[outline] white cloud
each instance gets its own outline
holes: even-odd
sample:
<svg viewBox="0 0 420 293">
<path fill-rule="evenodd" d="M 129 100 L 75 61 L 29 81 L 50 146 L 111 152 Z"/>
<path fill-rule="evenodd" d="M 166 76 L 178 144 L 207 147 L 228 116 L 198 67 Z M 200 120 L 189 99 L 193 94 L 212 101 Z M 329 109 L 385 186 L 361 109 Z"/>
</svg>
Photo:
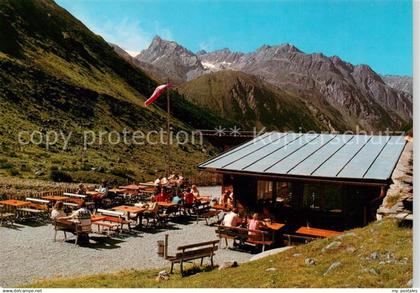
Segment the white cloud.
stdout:
<svg viewBox="0 0 420 293">
<path fill-rule="evenodd" d="M 125 18 L 118 22 L 108 20 L 104 22 L 99 25 L 95 23 L 91 24 L 87 23 L 88 27 L 97 34 L 101 35 L 105 40 L 114 43 L 118 45 L 127 51 L 135 51 L 137 52 L 148 47 L 153 37 L 153 35 L 142 30 L 141 26 L 139 21 L 135 21 Z"/>
<path fill-rule="evenodd" d="M 217 38 L 213 37 L 207 40 L 203 41 L 198 44 L 199 49 L 201 50 L 210 51 L 214 50 L 215 45 L 216 41 Z"/>
<path fill-rule="evenodd" d="M 102 36 L 107 41 L 116 44 L 125 50 L 130 54 L 133 53 L 137 53 L 149 46 L 154 36 L 158 35 L 167 40 L 173 40 L 172 32 L 167 28 L 161 26 L 158 21 L 154 22 L 154 29 L 151 31 L 144 31 L 141 20 L 126 17 L 118 20 L 115 19 L 99 17 L 86 10 L 82 5 L 74 4 L 70 12 L 83 22 L 90 30 L 97 34 Z"/>
</svg>

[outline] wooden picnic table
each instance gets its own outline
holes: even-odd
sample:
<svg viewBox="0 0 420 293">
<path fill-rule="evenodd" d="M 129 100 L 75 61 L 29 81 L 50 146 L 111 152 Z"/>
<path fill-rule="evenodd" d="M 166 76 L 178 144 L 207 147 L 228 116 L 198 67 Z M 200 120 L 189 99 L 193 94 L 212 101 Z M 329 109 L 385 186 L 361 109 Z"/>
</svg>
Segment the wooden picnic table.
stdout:
<svg viewBox="0 0 420 293">
<path fill-rule="evenodd" d="M 139 183 L 140 186 L 147 187 L 155 187 L 158 185 L 156 184 L 155 183 L 151 181 L 152 182 Z"/>
<path fill-rule="evenodd" d="M 86 195 L 95 196 L 103 194 L 102 192 L 96 191 L 86 191 Z"/>
<path fill-rule="evenodd" d="M 195 198 L 198 199 L 196 200 L 203 202 L 210 202 L 211 200 L 211 196 L 199 196 Z"/>
<path fill-rule="evenodd" d="M 93 222 L 102 221 L 106 219 L 106 216 L 92 215 L 91 218 L 91 222 Z"/>
<path fill-rule="evenodd" d="M 121 205 L 123 206 L 119 206 L 112 208 L 113 210 L 125 212 L 127 213 L 127 220 L 131 219 L 130 218 L 130 214 L 133 213 L 137 215 L 136 220 L 137 224 L 137 228 L 142 228 L 142 226 L 143 212 L 147 210 L 146 208 L 142 207 L 135 206 Z"/>
<path fill-rule="evenodd" d="M 8 200 L 6 200 L 0 201 L 0 204 L 5 205 L 11 206 L 16 207 L 14 208 L 26 206 L 30 204 L 30 202 L 18 200 L 10 199 Z"/>
<path fill-rule="evenodd" d="M 55 202 L 58 201 L 64 201 L 70 198 L 66 196 L 43 196 L 42 199 L 43 199 Z"/>
<path fill-rule="evenodd" d="M 272 222 L 268 222 L 266 221 L 264 222 L 266 227 L 272 230 L 277 231 L 279 230 L 285 226 L 286 225 L 282 223 Z"/>
<path fill-rule="evenodd" d="M 165 208 L 173 207 L 177 206 L 177 204 L 170 202 L 158 202 L 158 205 Z"/>
<path fill-rule="evenodd" d="M 316 228 L 308 227 L 302 226 L 304 227 L 300 227 L 296 232 L 296 233 L 310 236 L 320 237 L 324 238 L 333 236 L 337 236 L 342 234 L 342 232 L 331 230 L 320 229 Z"/>
<path fill-rule="evenodd" d="M 86 200 L 79 198 L 74 198 L 70 197 L 66 199 L 65 202 L 73 203 L 78 205 L 79 206 L 83 205 L 81 204 Z"/>
<path fill-rule="evenodd" d="M 112 188 L 114 189 L 110 189 L 109 192 L 115 193 L 118 194 L 122 194 L 126 192 L 127 190 L 128 189 L 118 188 Z"/>
<path fill-rule="evenodd" d="M 132 185 L 120 186 L 119 185 L 119 189 L 131 190 L 135 190 L 137 191 L 141 189 L 144 189 L 145 187 L 141 185 L 131 184 Z"/>
<path fill-rule="evenodd" d="M 145 211 L 147 209 L 140 207 L 135 206 L 121 205 L 123 206 L 119 206 L 112 208 L 113 210 L 127 212 L 128 214 L 131 213 L 141 213 Z"/>
</svg>

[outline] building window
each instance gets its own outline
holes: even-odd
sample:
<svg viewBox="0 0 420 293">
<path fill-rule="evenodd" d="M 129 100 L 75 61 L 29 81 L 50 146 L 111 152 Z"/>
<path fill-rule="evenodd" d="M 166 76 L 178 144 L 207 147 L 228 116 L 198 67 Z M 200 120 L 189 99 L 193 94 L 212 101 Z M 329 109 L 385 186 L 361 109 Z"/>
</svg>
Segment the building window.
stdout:
<svg viewBox="0 0 420 293">
<path fill-rule="evenodd" d="M 292 195 L 293 197 L 292 190 L 292 183 L 288 182 L 277 182 L 275 183 L 276 187 L 276 193 L 275 191 L 276 198 L 276 202 L 280 203 L 286 206 L 291 206 L 292 204 Z"/>
<path fill-rule="evenodd" d="M 338 185 L 332 185 L 324 184 L 326 185 L 316 184 L 305 184 L 304 189 L 303 207 L 318 210 L 328 211 L 335 212 L 341 212 L 343 208 L 344 203 L 343 199 L 344 193 L 342 186 Z"/>
<path fill-rule="evenodd" d="M 265 181 L 259 180 L 257 183 L 257 200 L 264 200 L 269 199 L 270 201 L 273 197 L 273 185 L 271 181 Z"/>
<path fill-rule="evenodd" d="M 322 198 L 321 200 L 322 191 L 322 187 L 321 185 L 309 184 L 305 184 L 304 189 L 303 206 L 306 208 L 315 209 L 319 209 L 321 208 L 321 204 Z"/>
<path fill-rule="evenodd" d="M 342 186 L 329 185 L 325 185 L 324 188 L 324 201 L 323 199 L 324 204 L 323 209 L 327 211 L 339 213 L 342 212 L 344 205 L 344 197 L 345 195 Z"/>
</svg>

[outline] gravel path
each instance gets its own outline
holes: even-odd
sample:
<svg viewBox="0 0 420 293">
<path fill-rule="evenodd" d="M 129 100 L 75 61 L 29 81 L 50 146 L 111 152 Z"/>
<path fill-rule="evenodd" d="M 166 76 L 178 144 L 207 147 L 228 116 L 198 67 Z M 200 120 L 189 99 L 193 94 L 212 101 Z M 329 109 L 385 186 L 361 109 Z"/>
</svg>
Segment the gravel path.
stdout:
<svg viewBox="0 0 420 293">
<path fill-rule="evenodd" d="M 63 233 L 58 233 L 58 242 L 53 242 L 54 231 L 51 224 L 36 227 L 20 225 L 15 229 L 0 226 L 0 287 L 11 287 L 42 279 L 92 274 L 106 272 L 113 272 L 128 269 L 169 268 L 168 262 L 157 256 L 157 240 L 163 240 L 165 234 L 169 233 L 169 254 L 173 254 L 177 246 L 192 243 L 216 239 L 215 228 L 204 225 L 204 220 L 198 223 L 194 222 L 173 224 L 171 228 L 154 233 L 140 232 L 136 234 L 126 235 L 120 239 L 114 238 L 110 239 L 100 236 L 92 237 L 90 246 L 85 247 L 77 246 L 71 241 L 63 242 Z M 248 261 L 252 256 L 251 254 L 234 251 L 227 249 L 220 249 L 215 255 L 215 264 L 230 260 L 241 262 Z M 209 194 L 213 189 L 206 190 L 202 188 L 202 194 Z"/>
</svg>

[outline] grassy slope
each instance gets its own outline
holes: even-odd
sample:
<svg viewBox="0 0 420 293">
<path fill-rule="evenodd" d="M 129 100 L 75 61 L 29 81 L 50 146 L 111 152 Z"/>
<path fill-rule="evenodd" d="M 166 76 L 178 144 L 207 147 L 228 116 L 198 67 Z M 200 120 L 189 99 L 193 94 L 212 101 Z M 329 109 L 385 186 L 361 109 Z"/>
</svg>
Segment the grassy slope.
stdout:
<svg viewBox="0 0 420 293">
<path fill-rule="evenodd" d="M 145 109 L 143 105 L 144 99 L 150 95 L 157 83 L 141 70 L 132 66 L 116 54 L 110 46 L 100 37 L 89 31 L 85 26 L 66 11 L 49 0 L 32 0 L 18 1 L 0 0 L 0 101 L 2 106 L 0 112 L 0 175 L 6 176 L 13 175 L 31 178 L 45 178 L 49 168 L 56 167 L 72 174 L 76 180 L 90 178 L 94 181 L 105 175 L 89 172 L 91 167 L 103 166 L 107 172 L 133 174 L 139 179 L 150 176 L 164 168 L 163 154 L 164 148 L 155 145 L 137 146 L 104 146 L 92 148 L 82 153 L 80 133 L 84 130 L 112 130 L 121 131 L 125 128 L 132 130 L 155 130 L 165 126 L 164 99 L 160 100 L 157 105 Z M 193 105 L 175 92 L 171 92 L 173 120 L 174 129 L 211 128 L 228 122 Z M 72 140 L 69 151 L 62 151 L 59 144 L 56 148 L 47 150 L 43 147 L 28 146 L 24 147 L 19 146 L 16 140 L 18 132 L 22 130 L 42 130 L 46 131 L 63 129 L 67 134 L 70 130 L 79 135 Z M 174 147 L 173 154 L 176 169 L 194 173 L 196 164 L 209 156 L 208 152 L 202 152 L 202 148 L 188 145 L 183 148 Z M 44 175 L 34 176 L 35 170 L 45 170 Z"/>
<path fill-rule="evenodd" d="M 71 279 L 48 280 L 28 285 L 27 287 L 185 287 L 392 287 L 406 287 L 407 282 L 412 278 L 412 252 L 413 248 L 412 237 L 412 229 L 399 227 L 394 220 L 384 220 L 373 223 L 366 227 L 352 230 L 356 235 L 343 237 L 341 246 L 326 252 L 322 252 L 322 248 L 338 238 L 322 239 L 306 245 L 298 246 L 285 252 L 256 261 L 244 264 L 238 267 L 221 271 L 216 270 L 182 278 L 177 274 L 173 275 L 169 281 L 156 283 L 155 278 L 159 270 L 140 271 L 134 270 L 125 271 L 118 273 L 88 276 Z M 340 261 L 342 265 L 325 276 L 323 274 L 334 261 Z M 313 266 L 305 265 L 305 258 L 314 258 L 317 264 Z M 392 263 L 387 263 L 386 253 L 393 253 Z M 376 251 L 381 255 L 379 259 L 372 259 L 371 254 Z M 265 270 L 269 268 L 276 268 L 275 272 Z M 292 256 L 295 254 L 302 254 L 299 256 Z M 379 264 L 382 260 L 385 264 Z"/>
<path fill-rule="evenodd" d="M 281 90 L 267 83 L 256 77 L 238 71 L 226 70 L 222 70 L 214 73 L 203 75 L 180 86 L 180 92 L 184 94 L 188 99 L 197 104 L 207 107 L 211 111 L 218 113 L 224 117 L 231 117 L 237 120 L 242 120 L 246 121 L 248 127 L 259 126 L 265 126 L 269 128 L 283 130 L 296 130 L 301 129 L 305 131 L 313 130 L 317 131 L 329 129 L 327 120 L 332 121 L 332 125 L 336 130 L 346 129 L 346 125 L 340 117 L 339 113 L 334 112 L 334 117 L 331 116 L 332 110 L 325 105 L 322 108 L 314 105 L 307 99 L 306 100 Z"/>
</svg>

